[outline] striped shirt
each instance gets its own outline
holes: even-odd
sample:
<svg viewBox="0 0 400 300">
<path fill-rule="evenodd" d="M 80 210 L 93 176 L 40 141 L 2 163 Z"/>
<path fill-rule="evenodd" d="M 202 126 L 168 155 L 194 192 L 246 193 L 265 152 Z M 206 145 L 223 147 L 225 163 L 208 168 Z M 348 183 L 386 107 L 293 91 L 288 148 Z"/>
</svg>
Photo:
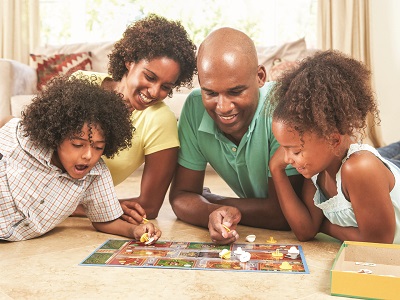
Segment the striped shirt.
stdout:
<svg viewBox="0 0 400 300">
<path fill-rule="evenodd" d="M 50 162 L 54 151 L 53 149 L 41 149 L 32 144 L 28 137 L 24 137 L 22 131 L 19 119 L 14 118 L 0 129 L 0 152 L 2 156 L 0 160 L 0 239 L 12 241 L 25 240 L 39 236 L 49 231 L 73 213 L 77 206 L 82 203 L 85 208 L 88 218 L 93 222 L 105 222 L 114 220 L 121 216 L 123 212 L 117 197 L 109 170 L 101 159 L 89 172 L 83 179 L 74 179 Z"/>
</svg>

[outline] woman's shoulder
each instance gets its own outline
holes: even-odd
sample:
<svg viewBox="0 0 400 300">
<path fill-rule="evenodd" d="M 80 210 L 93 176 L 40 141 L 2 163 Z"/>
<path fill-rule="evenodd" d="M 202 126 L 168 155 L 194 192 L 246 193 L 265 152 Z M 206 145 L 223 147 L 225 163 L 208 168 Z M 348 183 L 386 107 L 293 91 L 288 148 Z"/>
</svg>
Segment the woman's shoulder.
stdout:
<svg viewBox="0 0 400 300">
<path fill-rule="evenodd" d="M 74 77 L 81 80 L 87 80 L 100 86 L 101 86 L 104 80 L 111 77 L 109 74 L 105 73 L 101 73 L 92 71 L 78 70 L 71 74 L 70 77 Z"/>
</svg>

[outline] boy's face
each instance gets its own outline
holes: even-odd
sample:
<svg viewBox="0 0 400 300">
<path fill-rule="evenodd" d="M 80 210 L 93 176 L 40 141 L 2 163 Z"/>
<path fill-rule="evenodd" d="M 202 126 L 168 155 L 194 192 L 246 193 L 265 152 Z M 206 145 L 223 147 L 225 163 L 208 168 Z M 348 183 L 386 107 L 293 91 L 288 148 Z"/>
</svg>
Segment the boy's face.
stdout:
<svg viewBox="0 0 400 300">
<path fill-rule="evenodd" d="M 86 122 L 82 129 L 82 133 L 79 135 L 76 134 L 66 139 L 58 146 L 57 150 L 58 158 L 62 168 L 73 178 L 78 179 L 83 178 L 89 172 L 102 156 L 106 142 L 102 131 L 99 127 L 93 124 L 89 126 Z"/>
</svg>

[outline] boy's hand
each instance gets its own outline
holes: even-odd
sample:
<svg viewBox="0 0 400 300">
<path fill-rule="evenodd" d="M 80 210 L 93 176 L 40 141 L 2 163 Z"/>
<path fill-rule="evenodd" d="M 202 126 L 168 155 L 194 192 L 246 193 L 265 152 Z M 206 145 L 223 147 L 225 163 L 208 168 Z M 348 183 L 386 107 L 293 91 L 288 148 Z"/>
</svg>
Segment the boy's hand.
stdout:
<svg viewBox="0 0 400 300">
<path fill-rule="evenodd" d="M 155 243 L 160 237 L 161 236 L 161 232 L 153 223 L 149 222 L 148 223 L 135 226 L 134 230 L 133 235 L 136 240 L 140 240 L 140 237 L 145 233 L 147 233 L 149 238 L 153 237 L 154 240 L 149 244 L 151 244 Z"/>
<path fill-rule="evenodd" d="M 125 201 L 120 201 L 121 206 L 124 212 L 124 214 L 120 218 L 130 223 L 137 225 L 143 223 L 143 218 L 146 218 L 146 214 L 144 209 L 142 208 L 140 204 L 134 201 L 130 200 L 123 200 Z"/>
<path fill-rule="evenodd" d="M 217 209 L 210 214 L 208 226 L 211 238 L 214 243 L 219 244 L 229 244 L 235 242 L 239 237 L 239 236 L 235 229 L 241 218 L 241 214 L 239 210 L 235 207 L 229 206 L 224 206 Z"/>
</svg>

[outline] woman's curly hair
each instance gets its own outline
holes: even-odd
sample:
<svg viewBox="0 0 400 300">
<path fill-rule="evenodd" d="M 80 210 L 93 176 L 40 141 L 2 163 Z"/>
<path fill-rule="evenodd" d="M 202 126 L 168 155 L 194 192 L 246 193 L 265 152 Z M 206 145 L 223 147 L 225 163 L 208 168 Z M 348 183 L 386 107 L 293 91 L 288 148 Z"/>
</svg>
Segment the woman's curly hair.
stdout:
<svg viewBox="0 0 400 300">
<path fill-rule="evenodd" d="M 338 51 L 328 50 L 319 52 L 303 60 L 297 68 L 292 71 L 286 73 L 278 79 L 272 91 L 271 104 L 273 118 L 283 122 L 294 128 L 302 137 L 305 132 L 312 132 L 322 137 L 328 138 L 331 133 L 338 132 L 343 135 L 357 136 L 361 138 L 365 137 L 366 119 L 370 112 L 379 123 L 379 113 L 370 81 L 370 72 L 364 64 Z"/>
<path fill-rule="evenodd" d="M 142 60 L 149 61 L 156 58 L 167 57 L 177 62 L 180 67 L 180 74 L 175 84 L 178 90 L 181 87 L 193 88 L 192 83 L 193 76 L 196 72 L 196 46 L 190 39 L 185 29 L 179 21 L 170 21 L 163 17 L 150 13 L 147 17 L 137 21 L 128 26 L 120 40 L 116 42 L 112 51 L 109 55 L 109 61 L 108 70 L 114 81 L 120 81 L 127 71 L 125 63 L 130 62 L 136 63 Z M 171 98 L 172 91 L 168 94 Z"/>
<path fill-rule="evenodd" d="M 85 123 L 94 127 L 98 126 L 103 133 L 106 142 L 103 154 L 107 157 L 111 158 L 120 151 L 131 146 L 132 134 L 134 130 L 130 117 L 130 113 L 123 102 L 122 98 L 114 92 L 106 91 L 87 80 L 71 77 L 56 77 L 47 85 L 45 89 L 36 96 L 31 104 L 26 108 L 22 114 L 22 124 L 25 136 L 29 137 L 32 142 L 37 146 L 49 149 L 56 149 L 66 139 L 76 134 L 81 135 L 83 127 Z"/>
</svg>

